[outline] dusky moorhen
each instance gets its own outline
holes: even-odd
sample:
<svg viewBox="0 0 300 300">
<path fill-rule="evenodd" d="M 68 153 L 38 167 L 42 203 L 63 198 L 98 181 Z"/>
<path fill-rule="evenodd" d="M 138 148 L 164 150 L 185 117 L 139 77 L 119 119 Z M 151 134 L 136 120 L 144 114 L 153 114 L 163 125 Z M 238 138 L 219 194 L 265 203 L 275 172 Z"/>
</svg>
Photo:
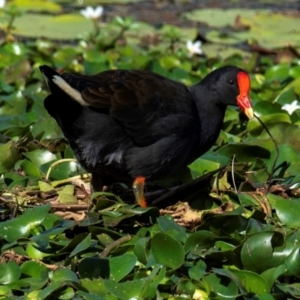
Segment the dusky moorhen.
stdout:
<svg viewBox="0 0 300 300">
<path fill-rule="evenodd" d="M 65 73 L 61 75 L 49 67 L 44 65 L 40 69 L 50 90 L 51 94 L 46 97 L 44 104 L 47 111 L 57 122 L 73 150 L 78 161 L 87 171 L 92 173 L 94 182 L 100 178 L 114 174 L 119 177 L 133 178 L 133 189 L 137 202 L 143 207 L 147 206 L 144 194 L 145 179 L 155 179 L 170 175 L 182 167 L 187 165 L 206 152 L 215 142 L 220 132 L 227 105 L 239 106 L 249 119 L 253 118 L 253 110 L 249 99 L 250 81 L 248 74 L 242 69 L 231 66 L 223 67 L 215 70 L 208 75 L 199 83 L 189 88 L 180 83 L 149 71 L 135 70 L 108 70 L 92 76 Z"/>
</svg>

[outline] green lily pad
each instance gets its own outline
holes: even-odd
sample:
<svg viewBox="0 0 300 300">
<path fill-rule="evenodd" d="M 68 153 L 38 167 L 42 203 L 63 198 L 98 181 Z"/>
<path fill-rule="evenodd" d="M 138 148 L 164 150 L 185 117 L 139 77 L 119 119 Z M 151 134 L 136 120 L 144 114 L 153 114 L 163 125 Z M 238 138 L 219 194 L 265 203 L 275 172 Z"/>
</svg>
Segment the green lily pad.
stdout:
<svg viewBox="0 0 300 300">
<path fill-rule="evenodd" d="M 56 13 L 61 12 L 62 9 L 61 6 L 55 3 L 49 1 L 37 0 L 13 0 L 8 3 L 8 6 L 13 6 L 13 5 L 17 6 L 18 9 L 22 11 L 32 11 L 47 12 Z"/>
<path fill-rule="evenodd" d="M 55 16 L 51 16 L 42 14 L 35 14 L 27 13 L 17 18 L 14 24 L 16 29 L 15 28 L 14 33 L 23 36 L 27 37 L 36 38 L 46 37 L 50 39 L 56 39 L 54 40 L 63 39 L 67 40 L 70 39 L 75 39 L 85 34 L 91 33 L 93 30 L 93 25 L 91 21 L 86 19 L 82 16 L 78 14 L 71 14 Z"/>
</svg>

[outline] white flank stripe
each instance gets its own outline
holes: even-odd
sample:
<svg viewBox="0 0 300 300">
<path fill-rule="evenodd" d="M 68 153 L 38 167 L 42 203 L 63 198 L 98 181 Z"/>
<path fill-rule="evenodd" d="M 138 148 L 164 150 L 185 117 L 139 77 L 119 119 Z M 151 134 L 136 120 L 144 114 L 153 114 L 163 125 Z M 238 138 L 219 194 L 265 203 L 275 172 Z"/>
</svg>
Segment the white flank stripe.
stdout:
<svg viewBox="0 0 300 300">
<path fill-rule="evenodd" d="M 80 93 L 80 92 L 73 88 L 61 77 L 57 75 L 54 75 L 52 80 L 55 84 L 72 98 L 82 105 L 82 106 L 86 106 L 88 105 L 83 99 Z"/>
</svg>

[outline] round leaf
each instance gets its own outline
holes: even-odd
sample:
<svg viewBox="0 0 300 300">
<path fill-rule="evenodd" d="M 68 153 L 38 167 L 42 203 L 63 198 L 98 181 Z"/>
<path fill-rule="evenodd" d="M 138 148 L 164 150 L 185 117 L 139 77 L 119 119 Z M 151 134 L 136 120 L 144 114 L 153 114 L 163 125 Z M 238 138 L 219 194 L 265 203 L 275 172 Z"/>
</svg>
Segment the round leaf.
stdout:
<svg viewBox="0 0 300 300">
<path fill-rule="evenodd" d="M 153 255 L 155 259 L 158 263 L 162 264 L 167 267 L 174 269 L 178 268 L 183 264 L 185 255 L 184 250 L 182 244 L 168 235 L 163 233 L 156 233 L 151 240 L 151 247 Z"/>
</svg>

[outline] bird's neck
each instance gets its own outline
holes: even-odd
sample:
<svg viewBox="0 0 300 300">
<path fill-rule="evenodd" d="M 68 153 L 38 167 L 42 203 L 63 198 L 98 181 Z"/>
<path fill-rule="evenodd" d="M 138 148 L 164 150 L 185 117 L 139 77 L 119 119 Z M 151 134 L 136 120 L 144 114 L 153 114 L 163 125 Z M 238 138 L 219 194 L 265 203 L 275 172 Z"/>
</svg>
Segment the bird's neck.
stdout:
<svg viewBox="0 0 300 300">
<path fill-rule="evenodd" d="M 209 109 L 199 112 L 199 117 L 201 121 L 201 143 L 208 144 L 214 144 L 216 141 L 219 135 L 221 130 L 226 108 L 222 110 L 222 107 L 216 106 L 212 106 L 210 107 L 215 109 L 213 110 L 209 110 Z"/>
<path fill-rule="evenodd" d="M 198 146 L 205 148 L 205 153 L 208 149 L 209 151 L 210 145 L 214 144 L 218 137 L 220 133 L 226 109 L 226 105 L 222 105 L 214 92 L 203 87 L 199 88 L 194 89 L 192 87 L 191 91 L 193 95 L 198 112 L 200 123 L 201 121 L 200 145 Z"/>
</svg>

